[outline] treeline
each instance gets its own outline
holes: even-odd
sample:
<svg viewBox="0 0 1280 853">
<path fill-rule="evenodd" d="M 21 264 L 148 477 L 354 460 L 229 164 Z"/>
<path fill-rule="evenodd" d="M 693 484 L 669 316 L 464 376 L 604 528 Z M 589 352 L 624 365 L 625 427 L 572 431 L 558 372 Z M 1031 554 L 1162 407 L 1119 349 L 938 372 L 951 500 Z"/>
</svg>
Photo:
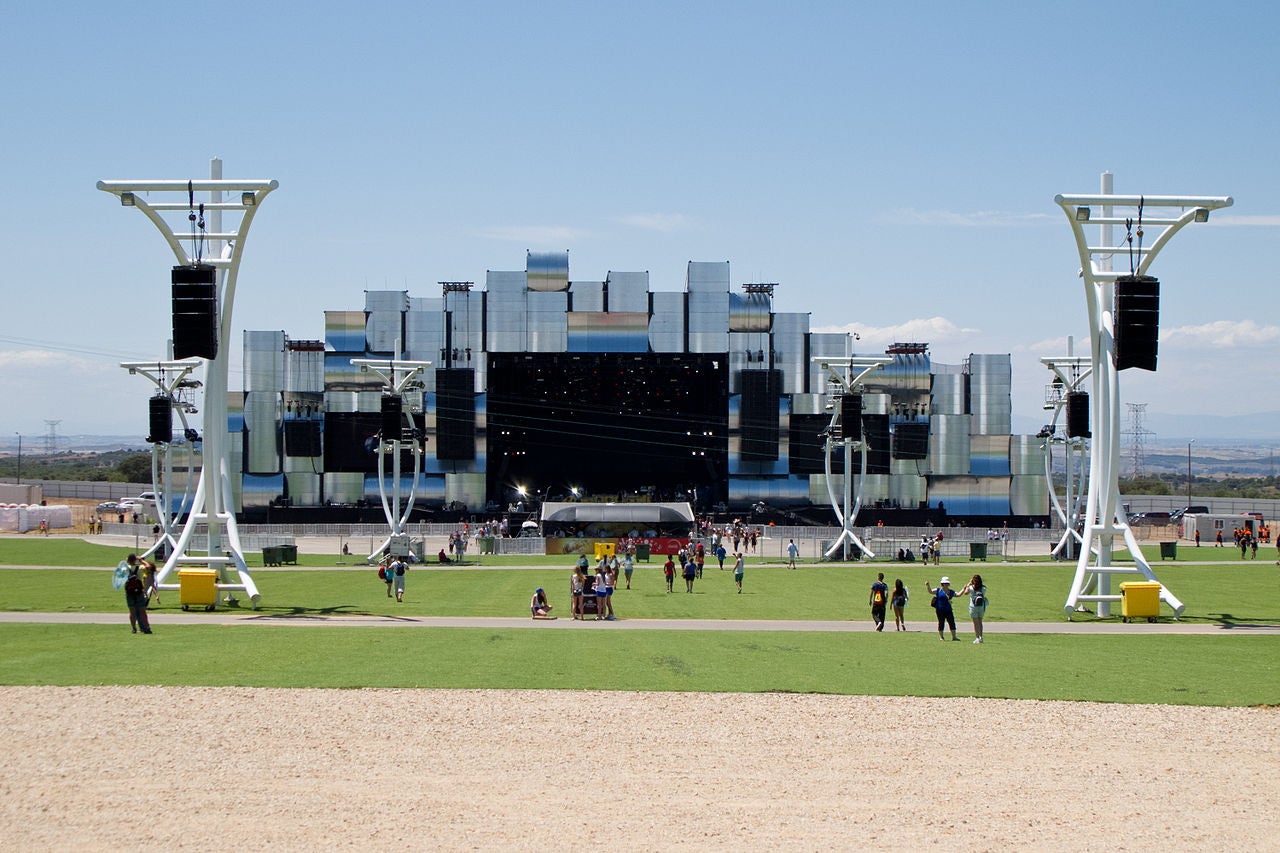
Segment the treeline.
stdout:
<svg viewBox="0 0 1280 853">
<path fill-rule="evenodd" d="M 144 483 L 151 481 L 151 457 L 149 453 L 132 450 L 118 450 L 101 453 L 66 453 L 51 455 L 23 455 L 21 462 L 21 476 L 23 480 L 34 480 L 135 482 Z M 16 456 L 0 457 L 0 477 L 17 479 L 19 462 Z"/>
<path fill-rule="evenodd" d="M 1267 477 L 1229 477 L 1221 479 L 1209 479 L 1193 478 L 1191 490 L 1194 496 L 1201 497 L 1280 499 L 1280 477 L 1271 476 Z M 1187 490 L 1186 476 L 1167 475 L 1120 480 L 1120 492 L 1126 495 L 1185 495 Z"/>
</svg>

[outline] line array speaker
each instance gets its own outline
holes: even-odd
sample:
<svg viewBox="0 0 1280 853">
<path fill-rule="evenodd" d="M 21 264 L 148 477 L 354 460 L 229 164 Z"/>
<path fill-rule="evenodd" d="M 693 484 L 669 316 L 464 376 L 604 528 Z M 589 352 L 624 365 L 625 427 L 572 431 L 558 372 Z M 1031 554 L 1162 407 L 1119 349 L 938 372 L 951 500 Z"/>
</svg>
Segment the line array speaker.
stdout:
<svg viewBox="0 0 1280 853">
<path fill-rule="evenodd" d="M 1155 371 L 1157 364 L 1159 320 L 1159 281 L 1152 276 L 1123 276 L 1115 280 L 1114 319 L 1115 363 L 1117 371 L 1132 368 Z"/>
<path fill-rule="evenodd" d="M 1088 392 L 1076 391 L 1068 393 L 1066 398 L 1067 434 L 1068 438 L 1082 437 L 1091 438 L 1089 400 Z"/>
<path fill-rule="evenodd" d="M 285 450 L 285 455 L 289 457 L 317 457 L 322 455 L 321 434 L 321 424 L 320 420 L 300 419 L 289 419 L 284 422 Z"/>
<path fill-rule="evenodd" d="M 402 399 L 399 395 L 389 394 L 383 394 L 381 398 L 381 433 L 383 441 L 388 441 L 400 440 L 403 430 L 403 404 Z"/>
<path fill-rule="evenodd" d="M 842 395 L 840 400 L 841 410 L 841 433 L 844 438 L 858 439 L 860 435 L 860 423 L 862 415 L 862 407 L 863 399 L 861 394 Z"/>
<path fill-rule="evenodd" d="M 212 265 L 199 264 L 190 266 L 175 266 L 171 273 L 172 299 L 172 327 L 175 359 L 198 357 L 209 359 L 216 359 L 218 347 L 218 307 L 216 283 L 216 270 Z"/>
<path fill-rule="evenodd" d="M 149 403 L 149 433 L 146 439 L 148 443 L 172 443 L 173 418 L 172 399 L 166 395 L 158 395 L 150 398 Z"/>
</svg>

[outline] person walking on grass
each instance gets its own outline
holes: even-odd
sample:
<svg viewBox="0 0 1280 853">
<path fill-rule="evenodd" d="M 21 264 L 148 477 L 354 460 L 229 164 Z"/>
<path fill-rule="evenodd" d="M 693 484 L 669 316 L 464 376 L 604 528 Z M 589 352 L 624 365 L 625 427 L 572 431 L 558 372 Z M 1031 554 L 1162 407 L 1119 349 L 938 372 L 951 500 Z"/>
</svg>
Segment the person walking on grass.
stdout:
<svg viewBox="0 0 1280 853">
<path fill-rule="evenodd" d="M 686 583 L 686 589 L 687 593 L 692 593 L 694 582 L 696 575 L 696 566 L 691 555 L 683 567 L 683 576 Z"/>
<path fill-rule="evenodd" d="M 886 615 L 886 609 L 889 589 L 884 580 L 884 573 L 880 572 L 877 579 L 871 586 L 869 601 L 873 622 L 877 632 L 883 631 Z"/>
<path fill-rule="evenodd" d="M 666 591 L 669 593 L 673 592 L 673 584 L 675 569 L 675 563 L 671 555 L 668 555 L 664 567 L 664 574 L 666 586 Z"/>
<path fill-rule="evenodd" d="M 799 550 L 793 539 L 791 539 L 788 544 L 787 551 L 790 569 L 796 569 L 796 561 L 798 556 Z"/>
<path fill-rule="evenodd" d="M 935 589 L 926 581 L 926 587 L 931 596 L 931 605 L 936 609 L 939 639 L 945 641 L 944 627 L 949 627 L 952 641 L 958 641 L 952 601 L 956 594 L 950 587 L 950 578 L 945 576 L 940 579 L 940 586 Z"/>
<path fill-rule="evenodd" d="M 742 585 L 744 574 L 744 561 L 742 553 L 735 553 L 735 563 L 733 569 L 733 574 L 738 594 L 742 594 Z"/>
<path fill-rule="evenodd" d="M 974 644 L 983 644 L 983 622 L 988 603 L 986 588 L 980 574 L 975 574 L 970 582 L 957 594 L 962 596 L 967 594 L 969 598 L 969 615 L 973 624 L 975 635 Z"/>
<path fill-rule="evenodd" d="M 140 571 L 149 567 L 154 571 L 154 564 L 131 553 L 126 557 L 127 577 L 123 587 L 125 594 L 132 632 L 137 634 L 140 628 L 143 634 L 152 634 L 148 619 L 146 587 L 140 575 Z"/>
<path fill-rule="evenodd" d="M 405 576 L 408 569 L 407 563 L 400 556 L 396 556 L 390 564 L 387 569 L 388 576 L 392 577 L 392 585 L 394 589 L 396 601 L 403 602 L 405 591 Z"/>
</svg>

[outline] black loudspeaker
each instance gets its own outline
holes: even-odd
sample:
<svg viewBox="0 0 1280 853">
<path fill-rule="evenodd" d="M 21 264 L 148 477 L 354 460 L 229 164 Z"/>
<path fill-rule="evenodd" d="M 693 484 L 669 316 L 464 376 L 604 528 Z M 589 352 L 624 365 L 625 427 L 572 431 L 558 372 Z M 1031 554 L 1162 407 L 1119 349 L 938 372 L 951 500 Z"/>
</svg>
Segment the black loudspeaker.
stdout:
<svg viewBox="0 0 1280 853">
<path fill-rule="evenodd" d="M 147 443 L 172 443 L 173 418 L 172 399 L 165 395 L 157 395 L 149 399 L 149 433 L 146 439 Z"/>
<path fill-rule="evenodd" d="M 826 435 L 831 419 L 828 414 L 800 414 L 792 413 L 789 420 L 788 441 L 788 474 L 822 474 L 825 470 L 825 457 Z"/>
<path fill-rule="evenodd" d="M 928 423 L 910 422 L 897 424 L 894 428 L 892 436 L 892 457 L 897 459 L 914 460 L 925 460 L 928 455 L 928 432 L 929 428 Z"/>
<path fill-rule="evenodd" d="M 856 440 L 860 438 L 860 423 L 862 415 L 862 405 L 863 399 L 861 394 L 842 395 L 840 402 L 841 408 L 841 421 L 842 437 Z"/>
<path fill-rule="evenodd" d="M 1089 402 L 1089 396 L 1087 392 L 1077 391 L 1068 393 L 1066 397 L 1066 412 L 1067 418 L 1066 429 L 1068 438 L 1082 437 L 1091 438 Z"/>
<path fill-rule="evenodd" d="M 890 474 L 891 451 L 888 415 L 864 414 L 862 418 L 863 437 L 866 443 L 867 474 Z"/>
<path fill-rule="evenodd" d="M 1117 371 L 1132 368 L 1155 371 L 1157 363 L 1159 320 L 1159 283 L 1156 278 L 1148 276 L 1123 276 L 1115 280 L 1114 321 L 1115 363 Z"/>
<path fill-rule="evenodd" d="M 475 370 L 470 368 L 442 368 L 436 370 L 436 413 L 437 435 L 436 458 L 442 460 L 471 460 L 475 458 L 476 428 L 475 395 Z"/>
<path fill-rule="evenodd" d="M 741 459 L 745 461 L 772 461 L 778 459 L 779 445 L 779 407 L 781 384 L 780 370 L 745 370 L 740 373 L 741 385 L 740 428 L 741 432 Z"/>
<path fill-rule="evenodd" d="M 382 440 L 388 442 L 400 439 L 403 429 L 403 418 L 402 399 L 399 395 L 385 394 L 381 398 L 381 432 Z"/>
<path fill-rule="evenodd" d="M 285 455 L 289 457 L 317 457 L 322 454 L 321 437 L 321 424 L 320 420 L 298 419 L 292 419 L 284 421 Z"/>
<path fill-rule="evenodd" d="M 172 269 L 171 279 L 172 291 L 172 327 L 175 358 L 199 357 L 209 359 L 216 358 L 218 346 L 218 308 L 215 267 L 198 263 L 192 266 L 179 266 Z"/>
</svg>

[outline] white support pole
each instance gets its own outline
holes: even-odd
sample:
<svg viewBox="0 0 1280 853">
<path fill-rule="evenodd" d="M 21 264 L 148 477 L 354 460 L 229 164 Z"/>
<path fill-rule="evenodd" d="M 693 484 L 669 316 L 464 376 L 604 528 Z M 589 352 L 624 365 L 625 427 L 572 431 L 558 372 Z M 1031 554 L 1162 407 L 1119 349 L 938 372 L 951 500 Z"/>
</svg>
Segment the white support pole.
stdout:
<svg viewBox="0 0 1280 853">
<path fill-rule="evenodd" d="M 1232 205 L 1231 197 L 1113 195 L 1108 174 L 1103 176 L 1103 193 L 1092 195 L 1057 195 L 1054 200 L 1066 215 L 1073 232 L 1081 264 L 1091 341 L 1091 420 L 1092 444 L 1082 545 L 1073 582 L 1064 607 L 1068 620 L 1082 602 L 1096 602 L 1098 616 L 1110 616 L 1110 605 L 1121 598 L 1110 589 L 1112 574 L 1138 574 L 1159 583 L 1123 516 L 1119 492 L 1120 393 L 1115 357 L 1114 290 L 1117 276 L 1110 268 L 1110 259 L 1117 251 L 1128 255 L 1128 247 L 1112 247 L 1107 240 L 1110 226 L 1127 223 L 1113 214 L 1114 207 L 1131 208 L 1141 212 L 1139 223 L 1156 234 L 1147 251 L 1136 253 L 1135 273 L 1144 276 L 1160 250 L 1187 224 L 1206 221 L 1210 211 Z M 1133 560 L 1134 568 L 1112 565 L 1112 551 L 1118 534 Z M 1083 230 L 1090 223 L 1104 227 L 1104 246 L 1090 246 Z M 1162 585 L 1160 597 L 1178 617 L 1186 606 Z M 1092 215 L 1095 206 L 1103 212 L 1099 218 Z M 1156 217 L 1146 218 L 1147 210 L 1157 211 Z"/>
<path fill-rule="evenodd" d="M 205 363 L 204 436 L 201 473 L 186 523 L 159 576 L 165 578 L 181 565 L 201 564 L 219 571 L 218 589 L 228 592 L 228 602 L 234 602 L 231 591 L 244 591 L 256 609 L 261 597 L 246 565 L 234 515 L 227 437 L 228 369 L 235 289 L 247 235 L 255 215 L 267 195 L 279 187 L 277 180 L 221 180 L 221 160 L 212 160 L 210 180 L 98 181 L 97 189 L 116 195 L 124 206 L 136 208 L 156 226 L 181 266 L 195 263 L 194 251 L 201 237 L 218 256 L 200 259 L 218 269 L 219 317 L 218 353 Z M 163 214 L 190 211 L 193 202 L 189 194 L 209 198 L 206 207 L 214 217 L 213 232 L 176 231 Z M 208 539 L 205 556 L 189 554 L 196 527 L 207 525 Z M 238 211 L 241 217 L 236 228 L 222 229 L 222 211 Z M 239 194 L 239 202 L 224 202 L 223 193 Z M 239 580 L 231 581 L 226 572 L 234 567 Z M 151 203 L 151 195 L 172 199 Z M 192 253 L 183 248 L 183 240 L 191 241 Z M 183 228 L 191 228 L 190 220 L 184 220 Z"/>
</svg>

